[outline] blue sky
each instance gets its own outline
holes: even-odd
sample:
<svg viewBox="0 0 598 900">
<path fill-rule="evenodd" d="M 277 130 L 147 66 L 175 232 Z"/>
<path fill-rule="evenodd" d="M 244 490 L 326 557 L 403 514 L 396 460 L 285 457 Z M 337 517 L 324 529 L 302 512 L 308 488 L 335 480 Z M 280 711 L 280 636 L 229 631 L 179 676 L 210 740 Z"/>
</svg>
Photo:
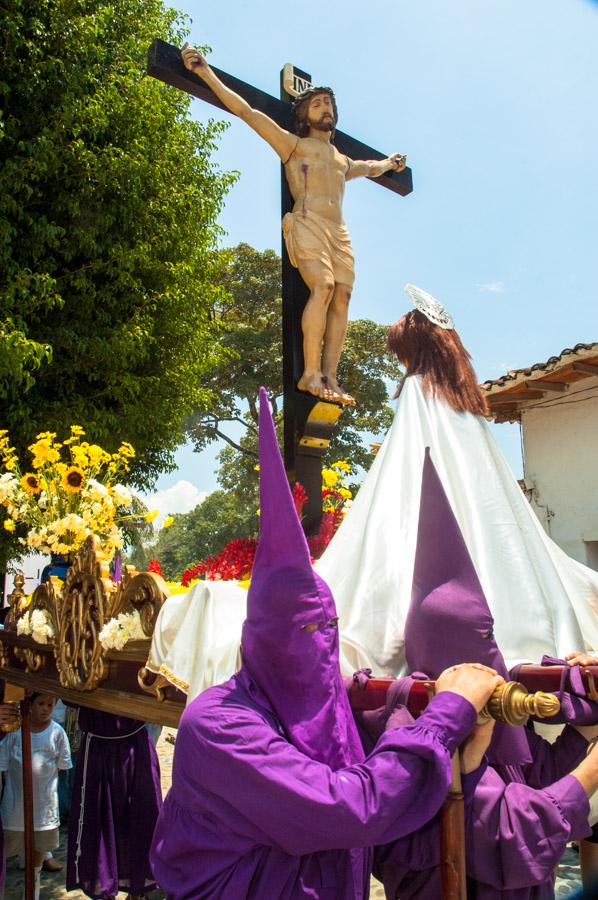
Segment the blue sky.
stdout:
<svg viewBox="0 0 598 900">
<path fill-rule="evenodd" d="M 201 4 L 190 0 L 177 6 L 192 17 L 191 39 L 212 46 L 211 61 L 218 67 L 278 96 L 279 71 L 287 61 L 311 73 L 315 81 L 335 87 L 342 129 L 384 152 L 406 152 L 414 175 L 414 193 L 405 199 L 364 180 L 348 184 L 344 208 L 356 255 L 357 277 L 350 314 L 390 324 L 409 307 L 402 290 L 406 281 L 418 284 L 445 303 L 473 357 L 480 380 L 495 377 L 510 369 L 543 360 L 576 343 L 598 340 L 597 161 L 598 4 L 585 0 L 433 0 L 364 3 L 348 0 L 284 5 L 273 0 Z M 226 233 L 225 246 L 245 241 L 260 249 L 280 247 L 279 163 L 270 149 L 242 123 L 223 113 L 229 125 L 216 156 L 222 168 L 240 170 L 240 179 L 229 194 L 220 222 Z M 170 490 L 183 478 L 201 492 L 214 489 L 215 448 L 200 455 L 182 447 L 177 457 L 179 469 L 161 478 L 157 488 Z M 518 428 L 502 424 L 494 432 L 517 475 L 521 472 Z M 204 121 L 218 111 L 194 100 L 192 116 Z"/>
</svg>

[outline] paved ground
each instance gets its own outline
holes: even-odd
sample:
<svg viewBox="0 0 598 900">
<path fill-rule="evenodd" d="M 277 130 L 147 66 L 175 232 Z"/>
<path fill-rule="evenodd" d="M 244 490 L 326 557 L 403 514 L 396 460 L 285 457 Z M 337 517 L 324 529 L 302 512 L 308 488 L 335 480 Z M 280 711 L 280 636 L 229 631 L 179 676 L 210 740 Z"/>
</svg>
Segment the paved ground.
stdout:
<svg viewBox="0 0 598 900">
<path fill-rule="evenodd" d="M 558 900 L 573 896 L 580 886 L 580 873 L 577 853 L 569 848 L 559 869 L 556 892 Z M 80 891 L 66 892 L 65 887 L 65 870 L 55 874 L 43 872 L 40 900 L 62 900 L 62 898 L 82 898 L 86 896 Z M 169 729 L 164 729 L 158 743 L 158 751 L 161 767 L 163 792 L 165 793 L 170 784 L 173 750 L 173 745 L 166 740 L 167 735 L 176 733 Z M 6 900 L 20 900 L 23 889 L 23 874 L 18 868 L 17 859 L 9 860 L 7 871 L 5 895 Z M 380 884 L 373 879 L 370 900 L 385 900 L 384 892 Z M 61 848 L 55 852 L 56 857 L 66 865 L 66 834 L 64 828 L 61 832 Z M 150 896 L 154 900 L 163 896 L 159 891 Z M 117 895 L 124 900 L 125 894 Z"/>
</svg>

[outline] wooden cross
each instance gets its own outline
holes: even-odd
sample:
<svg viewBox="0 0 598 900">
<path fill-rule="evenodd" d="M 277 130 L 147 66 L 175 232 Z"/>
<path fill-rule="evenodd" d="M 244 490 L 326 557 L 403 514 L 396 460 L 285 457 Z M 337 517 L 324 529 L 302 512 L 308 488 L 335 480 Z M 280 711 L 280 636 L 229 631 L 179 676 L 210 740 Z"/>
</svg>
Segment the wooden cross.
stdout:
<svg viewBox="0 0 598 900">
<path fill-rule="evenodd" d="M 316 532 L 322 515 L 321 492 L 321 460 L 342 410 L 338 404 L 325 402 L 296 389 L 297 381 L 303 371 L 303 359 L 301 317 L 309 292 L 298 271 L 290 263 L 285 244 L 282 239 L 283 370 L 284 416 L 284 458 L 290 482 L 300 481 L 309 497 L 304 510 L 304 527 L 308 534 Z M 184 66 L 179 48 L 156 38 L 149 49 L 148 74 L 197 98 L 229 112 L 203 80 Z M 281 99 L 276 98 L 245 82 L 210 65 L 217 77 L 228 87 L 245 99 L 251 107 L 264 113 L 285 129 L 293 133 L 294 126 L 289 94 L 283 88 L 281 72 Z M 387 156 L 337 129 L 334 142 L 338 150 L 352 159 L 367 160 L 382 160 Z M 407 167 L 401 172 L 390 171 L 372 181 L 402 196 L 409 194 L 413 190 L 411 169 Z M 281 164 L 281 217 L 293 209 L 293 202 L 283 168 Z M 309 74 L 301 73 L 307 81 L 311 80 Z"/>
</svg>

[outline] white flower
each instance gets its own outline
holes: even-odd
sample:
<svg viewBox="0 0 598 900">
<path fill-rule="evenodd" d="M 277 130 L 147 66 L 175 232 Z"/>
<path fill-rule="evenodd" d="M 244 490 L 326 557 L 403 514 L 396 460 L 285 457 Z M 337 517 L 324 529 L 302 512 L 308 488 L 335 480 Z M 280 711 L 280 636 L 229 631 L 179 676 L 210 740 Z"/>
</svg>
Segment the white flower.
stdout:
<svg viewBox="0 0 598 900">
<path fill-rule="evenodd" d="M 141 639 L 145 639 L 146 636 L 142 628 L 139 612 L 136 610 L 132 613 L 128 614 L 122 613 L 108 621 L 99 634 L 99 639 L 105 650 L 111 649 L 122 650 L 126 643 L 130 640 Z"/>
<path fill-rule="evenodd" d="M 65 516 L 60 520 L 51 524 L 52 528 L 60 533 L 66 531 L 77 532 L 81 530 L 85 530 L 85 522 L 81 516 L 72 513 Z"/>
<path fill-rule="evenodd" d="M 30 613 L 26 612 L 24 615 L 17 620 L 17 634 L 23 634 L 27 635 L 30 634 Z"/>
<path fill-rule="evenodd" d="M 0 476 L 0 503 L 2 503 L 6 500 L 13 498 L 18 486 L 16 477 L 12 473 L 8 472 Z"/>
<path fill-rule="evenodd" d="M 112 489 L 112 497 L 116 506 L 130 506 L 132 502 L 132 497 L 131 492 L 128 488 L 121 484 L 117 484 Z"/>
<path fill-rule="evenodd" d="M 31 624 L 31 634 L 34 640 L 40 643 L 45 644 L 49 638 L 54 638 L 54 633 L 52 627 L 48 622 L 44 610 L 36 609 L 31 612 L 30 622 Z"/>
<path fill-rule="evenodd" d="M 45 611 L 38 609 L 27 612 L 17 620 L 17 634 L 31 635 L 36 642 L 41 644 L 45 644 L 54 637 L 53 627 L 48 623 Z"/>
<path fill-rule="evenodd" d="M 100 482 L 94 479 L 89 479 L 86 484 L 83 493 L 92 500 L 97 501 L 102 501 L 102 499 L 109 496 L 109 492 L 106 486 Z"/>
</svg>

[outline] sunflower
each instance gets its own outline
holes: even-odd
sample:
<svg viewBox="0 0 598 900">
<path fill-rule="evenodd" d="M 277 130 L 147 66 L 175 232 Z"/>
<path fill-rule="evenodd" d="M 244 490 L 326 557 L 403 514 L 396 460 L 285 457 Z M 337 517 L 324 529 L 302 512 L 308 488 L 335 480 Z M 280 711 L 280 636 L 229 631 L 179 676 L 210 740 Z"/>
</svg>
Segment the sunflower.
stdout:
<svg viewBox="0 0 598 900">
<path fill-rule="evenodd" d="M 67 469 L 62 478 L 61 481 L 62 486 L 72 493 L 77 493 L 81 490 L 85 476 L 81 468 L 77 466 L 72 466 Z"/>
<path fill-rule="evenodd" d="M 30 494 L 34 495 L 40 492 L 42 488 L 41 482 L 38 476 L 33 473 L 26 473 L 20 480 L 21 486 Z"/>
</svg>

